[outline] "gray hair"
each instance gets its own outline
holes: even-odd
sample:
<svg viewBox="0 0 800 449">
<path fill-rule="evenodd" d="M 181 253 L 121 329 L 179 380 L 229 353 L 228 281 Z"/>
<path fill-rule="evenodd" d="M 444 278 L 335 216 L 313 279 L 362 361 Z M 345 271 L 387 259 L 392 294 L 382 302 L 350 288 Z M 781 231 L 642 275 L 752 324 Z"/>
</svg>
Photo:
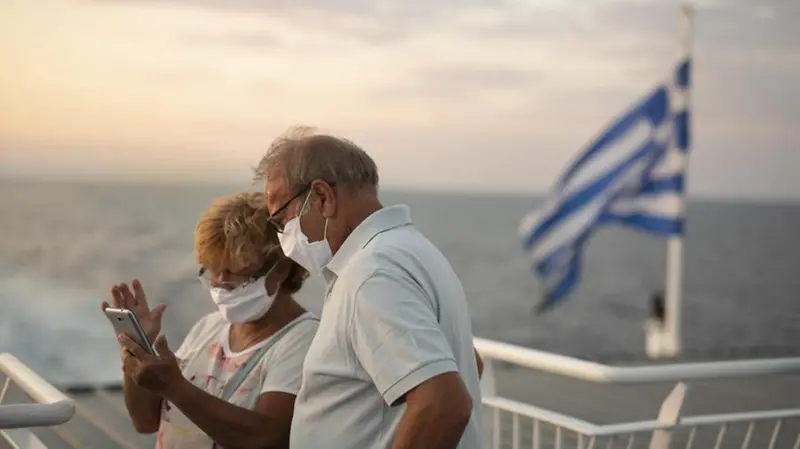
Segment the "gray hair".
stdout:
<svg viewBox="0 0 800 449">
<path fill-rule="evenodd" d="M 255 169 L 255 179 L 259 181 L 268 181 L 268 173 L 277 168 L 282 169 L 288 188 L 295 190 L 308 185 L 317 178 L 352 191 L 367 187 L 377 188 L 379 180 L 377 167 L 373 159 L 361 148 L 349 140 L 324 134 L 320 134 L 312 127 L 299 126 L 291 128 L 285 133 L 273 141 Z"/>
</svg>

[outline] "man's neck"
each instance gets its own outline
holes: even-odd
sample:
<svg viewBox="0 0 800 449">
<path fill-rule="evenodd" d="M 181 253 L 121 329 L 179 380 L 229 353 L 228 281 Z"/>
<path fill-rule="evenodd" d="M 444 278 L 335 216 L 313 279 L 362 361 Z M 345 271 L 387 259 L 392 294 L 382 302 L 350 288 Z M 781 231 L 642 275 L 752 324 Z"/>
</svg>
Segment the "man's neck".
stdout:
<svg viewBox="0 0 800 449">
<path fill-rule="evenodd" d="M 351 197 L 347 202 L 348 213 L 345 217 L 345 227 L 341 236 L 336 243 L 330 241 L 332 252 L 335 254 L 344 242 L 355 229 L 370 216 L 374 213 L 383 208 L 375 192 L 365 192 Z"/>
</svg>

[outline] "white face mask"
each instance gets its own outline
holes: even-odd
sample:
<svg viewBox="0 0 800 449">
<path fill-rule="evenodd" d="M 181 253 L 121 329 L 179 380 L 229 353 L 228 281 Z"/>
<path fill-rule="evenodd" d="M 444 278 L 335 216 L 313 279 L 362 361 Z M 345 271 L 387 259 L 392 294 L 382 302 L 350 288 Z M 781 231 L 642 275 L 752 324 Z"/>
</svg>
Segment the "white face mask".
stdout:
<svg viewBox="0 0 800 449">
<path fill-rule="evenodd" d="M 300 225 L 300 218 L 303 214 L 312 192 L 309 192 L 301 207 L 300 213 L 285 224 L 283 233 L 279 233 L 278 236 L 281 247 L 286 256 L 292 259 L 304 268 L 312 275 L 320 275 L 324 267 L 329 263 L 333 256 L 330 245 L 327 240 L 327 233 L 328 219 L 326 219 L 323 239 L 315 242 L 309 242 L 308 238 L 303 232 Z"/>
<path fill-rule="evenodd" d="M 203 281 L 209 290 L 212 300 L 218 308 L 224 319 L 231 323 L 237 324 L 251 322 L 263 317 L 273 305 L 280 286 L 276 290 L 272 296 L 267 293 L 265 281 L 267 277 L 275 268 L 277 264 L 271 268 L 267 274 L 246 284 L 231 290 L 220 287 L 214 287 L 208 284 L 207 280 Z"/>
</svg>

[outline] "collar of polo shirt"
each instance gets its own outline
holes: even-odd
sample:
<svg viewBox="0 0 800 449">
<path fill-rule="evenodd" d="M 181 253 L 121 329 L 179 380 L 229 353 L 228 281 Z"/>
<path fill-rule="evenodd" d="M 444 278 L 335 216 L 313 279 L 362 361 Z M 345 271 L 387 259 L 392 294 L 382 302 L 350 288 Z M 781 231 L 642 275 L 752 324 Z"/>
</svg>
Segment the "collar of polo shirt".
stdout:
<svg viewBox="0 0 800 449">
<path fill-rule="evenodd" d="M 325 268 L 338 277 L 341 272 L 347 265 L 352 256 L 365 247 L 374 237 L 383 232 L 402 226 L 412 224 L 409 207 L 403 205 L 396 205 L 383 208 L 373 213 L 357 226 L 347 238 L 328 264 Z"/>
</svg>

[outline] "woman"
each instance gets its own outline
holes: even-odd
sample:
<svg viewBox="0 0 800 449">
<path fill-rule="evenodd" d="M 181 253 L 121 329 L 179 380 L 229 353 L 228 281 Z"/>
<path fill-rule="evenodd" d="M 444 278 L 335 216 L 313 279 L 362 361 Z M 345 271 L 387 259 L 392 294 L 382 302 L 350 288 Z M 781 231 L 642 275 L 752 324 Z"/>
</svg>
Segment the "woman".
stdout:
<svg viewBox="0 0 800 449">
<path fill-rule="evenodd" d="M 195 324 L 173 355 L 160 331 L 165 306 L 159 305 L 151 310 L 141 284 L 134 279 L 131 290 L 125 283 L 112 287 L 113 305 L 134 311 L 158 355 L 152 356 L 125 335 L 119 336 L 124 375 L 124 397 L 131 419 L 137 431 L 144 433 L 158 432 L 156 448 L 208 448 L 212 447 L 259 448 L 287 448 L 295 397 L 300 388 L 302 363 L 318 325 L 317 320 L 294 300 L 292 295 L 300 289 L 307 275 L 305 270 L 283 255 L 274 230 L 269 225 L 263 194 L 247 192 L 215 201 L 200 218 L 195 231 L 195 247 L 198 262 L 202 266 L 200 278 L 218 309 Z"/>
</svg>

